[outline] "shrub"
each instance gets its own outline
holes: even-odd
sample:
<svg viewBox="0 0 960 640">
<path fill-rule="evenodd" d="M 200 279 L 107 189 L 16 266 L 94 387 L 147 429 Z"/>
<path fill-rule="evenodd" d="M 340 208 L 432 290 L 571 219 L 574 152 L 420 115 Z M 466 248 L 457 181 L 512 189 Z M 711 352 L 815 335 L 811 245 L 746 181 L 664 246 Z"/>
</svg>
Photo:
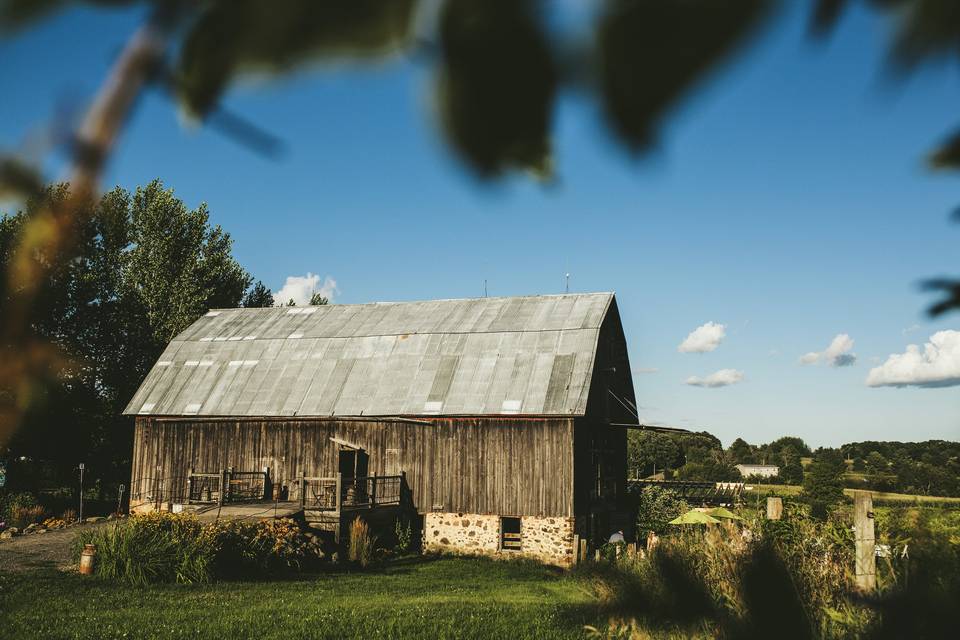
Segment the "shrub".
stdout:
<svg viewBox="0 0 960 640">
<path fill-rule="evenodd" d="M 155 582 L 201 583 L 224 578 L 244 578 L 302 568 L 305 560 L 317 557 L 314 548 L 293 521 L 288 519 L 253 522 L 222 520 L 202 525 L 194 516 L 183 514 L 149 513 L 134 516 L 111 527 L 82 531 L 74 542 L 74 554 L 77 559 L 85 544 L 94 544 L 97 549 L 96 573 L 102 577 L 131 584 Z"/>
<path fill-rule="evenodd" d="M 669 527 L 668 522 L 675 518 L 688 509 L 688 505 L 673 492 L 658 486 L 646 486 L 640 491 L 637 497 L 637 528 L 638 536 L 644 537 L 647 531 L 653 531 L 658 534 L 665 533 Z"/>
<path fill-rule="evenodd" d="M 46 513 L 45 509 L 41 506 L 14 506 L 9 509 L 9 515 L 6 521 L 10 526 L 22 528 L 31 524 L 38 523 L 43 519 Z"/>
<path fill-rule="evenodd" d="M 368 525 L 363 519 L 358 517 L 351 522 L 350 529 L 350 534 L 348 556 L 349 560 L 358 564 L 362 567 L 368 566 L 373 559 L 376 540 L 376 536 L 371 535 Z"/>
<path fill-rule="evenodd" d="M 27 521 L 23 521 L 24 518 L 29 518 L 32 513 L 36 513 L 35 511 L 31 512 L 32 509 L 40 508 L 40 504 L 35 495 L 29 492 L 20 492 L 0 491 L 0 519 L 6 522 L 8 526 L 14 526 L 21 527 L 32 522 L 38 521 L 39 517 L 35 519 Z"/>
</svg>

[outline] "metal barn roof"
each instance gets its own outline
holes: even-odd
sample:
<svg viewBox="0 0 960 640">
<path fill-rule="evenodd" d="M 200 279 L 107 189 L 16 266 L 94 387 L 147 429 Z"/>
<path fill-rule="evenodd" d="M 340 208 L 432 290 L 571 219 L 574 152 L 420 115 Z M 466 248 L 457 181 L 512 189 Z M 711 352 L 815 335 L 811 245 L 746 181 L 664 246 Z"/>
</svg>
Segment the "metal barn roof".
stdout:
<svg viewBox="0 0 960 640">
<path fill-rule="evenodd" d="M 358 416 L 531 414 L 550 415 L 584 415 L 600 326 L 613 300 L 612 292 L 545 296 L 463 299 L 399 303 L 212 310 L 170 342 L 123 413 L 130 415 L 179 416 Z"/>
</svg>

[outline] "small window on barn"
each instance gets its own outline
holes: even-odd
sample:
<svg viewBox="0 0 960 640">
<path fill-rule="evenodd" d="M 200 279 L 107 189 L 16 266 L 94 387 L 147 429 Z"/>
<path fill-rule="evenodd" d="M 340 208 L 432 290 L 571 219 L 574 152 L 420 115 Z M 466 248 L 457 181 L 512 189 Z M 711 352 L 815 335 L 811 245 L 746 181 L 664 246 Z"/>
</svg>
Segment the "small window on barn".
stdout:
<svg viewBox="0 0 960 640">
<path fill-rule="evenodd" d="M 521 519 L 518 517 L 501 517 L 501 550 L 521 551 Z"/>
</svg>

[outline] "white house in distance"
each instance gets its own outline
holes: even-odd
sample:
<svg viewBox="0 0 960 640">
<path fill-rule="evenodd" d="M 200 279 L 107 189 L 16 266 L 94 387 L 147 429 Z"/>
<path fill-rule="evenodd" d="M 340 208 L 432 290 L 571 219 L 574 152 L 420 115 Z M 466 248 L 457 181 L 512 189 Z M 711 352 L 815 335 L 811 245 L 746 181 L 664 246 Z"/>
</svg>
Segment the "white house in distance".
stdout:
<svg viewBox="0 0 960 640">
<path fill-rule="evenodd" d="M 779 467 L 776 465 L 754 464 L 739 464 L 735 466 L 743 478 L 753 477 L 761 477 L 766 478 L 771 477 L 775 477 L 779 475 Z"/>
</svg>

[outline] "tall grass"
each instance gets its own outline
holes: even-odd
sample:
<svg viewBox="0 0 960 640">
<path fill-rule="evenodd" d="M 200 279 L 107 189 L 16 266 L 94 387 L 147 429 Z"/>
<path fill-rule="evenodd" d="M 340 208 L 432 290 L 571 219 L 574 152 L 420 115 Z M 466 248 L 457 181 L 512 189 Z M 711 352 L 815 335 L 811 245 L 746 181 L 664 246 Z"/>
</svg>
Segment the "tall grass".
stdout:
<svg viewBox="0 0 960 640">
<path fill-rule="evenodd" d="M 849 513 L 841 509 L 826 522 L 812 521 L 805 506 L 788 504 L 784 519 L 771 522 L 756 516 L 743 525 L 727 523 L 706 528 L 680 529 L 663 539 L 647 558 L 622 556 L 616 562 L 585 566 L 578 571 L 586 574 L 611 617 L 607 628 L 593 629 L 593 635 L 612 638 L 709 637 L 754 638 L 929 638 L 950 637 L 960 627 L 955 603 L 960 601 L 960 515 L 923 510 L 878 511 L 878 538 L 900 551 L 906 543 L 917 545 L 910 558 L 878 559 L 878 590 L 868 595 L 853 588 L 854 546 Z"/>
<path fill-rule="evenodd" d="M 370 533 L 368 524 L 361 518 L 358 517 L 351 522 L 350 528 L 348 557 L 350 561 L 358 564 L 362 567 L 368 566 L 374 558 L 376 537 Z"/>
<path fill-rule="evenodd" d="M 130 517 L 127 521 L 118 521 L 112 526 L 80 532 L 74 542 L 74 553 L 77 558 L 85 544 L 93 544 L 97 548 L 96 574 L 107 579 L 135 585 L 157 582 L 204 583 L 223 578 L 242 578 L 300 569 L 307 559 L 316 557 L 315 550 L 296 524 L 288 520 L 255 522 L 219 521 L 203 525 L 193 516 L 156 513 Z"/>
</svg>

